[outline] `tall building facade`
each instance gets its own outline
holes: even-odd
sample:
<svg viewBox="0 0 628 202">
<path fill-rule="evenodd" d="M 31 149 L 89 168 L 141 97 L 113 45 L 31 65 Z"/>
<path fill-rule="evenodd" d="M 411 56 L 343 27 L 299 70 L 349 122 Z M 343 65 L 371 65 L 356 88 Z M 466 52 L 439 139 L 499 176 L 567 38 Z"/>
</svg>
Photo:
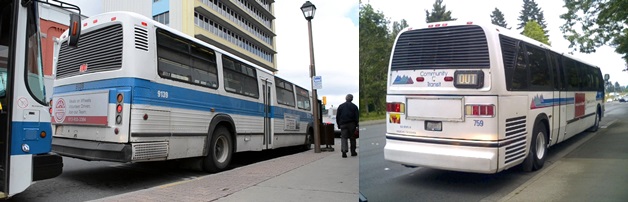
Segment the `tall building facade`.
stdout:
<svg viewBox="0 0 628 202">
<path fill-rule="evenodd" d="M 152 0 L 151 15 L 153 19 L 189 35 L 213 45 L 254 63 L 273 72 L 277 72 L 276 59 L 276 50 L 273 0 Z M 117 6 L 104 7 L 104 11 L 123 10 L 132 11 L 146 15 L 141 5 L 127 6 L 119 4 L 120 0 L 104 0 L 104 4 L 116 4 Z"/>
</svg>

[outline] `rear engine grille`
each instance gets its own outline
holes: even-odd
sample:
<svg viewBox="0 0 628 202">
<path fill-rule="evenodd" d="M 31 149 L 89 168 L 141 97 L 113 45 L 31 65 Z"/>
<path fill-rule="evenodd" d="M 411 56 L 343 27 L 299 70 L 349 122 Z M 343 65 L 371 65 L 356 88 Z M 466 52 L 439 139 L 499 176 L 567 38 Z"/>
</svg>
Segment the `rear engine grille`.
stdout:
<svg viewBox="0 0 628 202">
<path fill-rule="evenodd" d="M 168 154 L 168 143 L 166 142 L 153 142 L 149 143 L 134 143 L 132 146 L 132 161 L 153 160 L 162 160 L 166 158 Z"/>
<path fill-rule="evenodd" d="M 121 24 L 116 24 L 88 33 L 82 34 L 77 48 L 68 47 L 67 41 L 62 44 L 60 49 L 56 74 L 57 78 L 62 78 L 84 74 L 115 70 L 121 68 L 122 60 L 123 30 Z"/>
<path fill-rule="evenodd" d="M 489 57 L 487 39 L 482 28 L 475 25 L 466 25 L 464 26 L 450 26 L 435 28 L 421 29 L 404 32 L 399 37 L 395 46 L 394 52 L 391 64 L 391 69 L 428 69 L 451 68 L 489 68 Z"/>
<path fill-rule="evenodd" d="M 516 161 L 525 157 L 526 145 L 526 137 L 527 133 L 526 128 L 526 119 L 525 115 L 520 117 L 512 118 L 506 120 L 506 135 L 507 141 L 512 141 L 512 143 L 506 146 L 505 159 L 505 164 L 508 164 L 512 162 Z"/>
<path fill-rule="evenodd" d="M 148 51 L 148 31 L 144 28 L 136 26 L 135 27 L 135 48 L 138 49 L 146 51 Z"/>
</svg>

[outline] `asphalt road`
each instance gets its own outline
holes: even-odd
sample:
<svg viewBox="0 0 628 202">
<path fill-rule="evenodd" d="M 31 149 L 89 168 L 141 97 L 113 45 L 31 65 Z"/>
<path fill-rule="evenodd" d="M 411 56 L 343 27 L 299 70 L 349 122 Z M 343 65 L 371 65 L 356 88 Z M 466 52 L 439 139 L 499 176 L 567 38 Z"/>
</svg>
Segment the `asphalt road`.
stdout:
<svg viewBox="0 0 628 202">
<path fill-rule="evenodd" d="M 183 167 L 181 162 L 177 161 L 157 162 L 135 163 L 119 163 L 96 161 L 87 161 L 65 157 L 63 159 L 64 164 L 63 173 L 59 176 L 55 178 L 36 182 L 25 191 L 9 199 L 9 201 L 48 202 L 68 202 L 93 200 L 126 193 L 204 176 L 210 174 Z M 299 148 L 282 148 L 273 150 L 258 152 L 250 152 L 236 153 L 232 159 L 230 169 L 243 166 L 287 155 L 290 155 L 304 151 Z"/>
<path fill-rule="evenodd" d="M 496 201 L 507 195 L 532 178 L 540 172 L 524 172 L 514 168 L 495 174 L 480 174 L 446 171 L 427 168 L 407 168 L 401 165 L 384 160 L 383 151 L 385 144 L 385 123 L 373 125 L 361 126 L 360 155 L 360 192 L 370 201 Z M 551 147 L 545 165 L 545 169 L 562 158 L 570 157 L 578 154 L 569 154 L 581 145 L 585 148 L 595 148 L 601 145 L 590 146 L 598 143 L 589 139 L 598 133 L 583 132 L 555 146 Z M 606 105 L 606 112 L 607 116 L 601 123 L 602 129 L 598 132 L 606 130 L 606 126 L 620 120 L 628 120 L 628 105 L 624 103 L 611 103 Z M 606 155 L 627 155 L 616 153 L 609 153 Z"/>
</svg>

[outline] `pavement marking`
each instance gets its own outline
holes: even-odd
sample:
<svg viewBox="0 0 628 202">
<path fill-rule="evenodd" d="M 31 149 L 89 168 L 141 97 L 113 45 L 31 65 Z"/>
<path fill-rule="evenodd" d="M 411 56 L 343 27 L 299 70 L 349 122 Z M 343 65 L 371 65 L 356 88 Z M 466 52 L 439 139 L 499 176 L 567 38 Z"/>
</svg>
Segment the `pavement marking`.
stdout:
<svg viewBox="0 0 628 202">
<path fill-rule="evenodd" d="M 155 187 L 159 189 L 163 188 L 166 188 L 181 184 L 183 184 L 197 179 L 199 178 L 195 178 L 193 179 L 180 181 L 167 184 Z"/>
<path fill-rule="evenodd" d="M 619 120 L 617 119 L 615 119 L 611 121 L 606 125 L 602 126 L 599 127 L 601 128 L 605 128 L 609 127 L 613 124 Z"/>
</svg>

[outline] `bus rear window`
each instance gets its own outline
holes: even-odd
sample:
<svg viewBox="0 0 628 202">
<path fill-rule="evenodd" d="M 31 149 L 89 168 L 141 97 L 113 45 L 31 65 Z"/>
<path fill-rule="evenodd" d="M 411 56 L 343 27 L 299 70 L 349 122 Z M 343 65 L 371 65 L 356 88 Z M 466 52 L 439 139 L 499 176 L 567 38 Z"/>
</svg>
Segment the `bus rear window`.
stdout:
<svg viewBox="0 0 628 202">
<path fill-rule="evenodd" d="M 394 48 L 391 65 L 391 70 L 416 69 L 468 69 L 489 68 L 489 57 L 487 41 L 485 34 L 481 27 L 474 25 L 465 25 L 463 26 L 450 26 L 434 28 L 418 29 L 405 32 L 400 35 Z"/>
</svg>

